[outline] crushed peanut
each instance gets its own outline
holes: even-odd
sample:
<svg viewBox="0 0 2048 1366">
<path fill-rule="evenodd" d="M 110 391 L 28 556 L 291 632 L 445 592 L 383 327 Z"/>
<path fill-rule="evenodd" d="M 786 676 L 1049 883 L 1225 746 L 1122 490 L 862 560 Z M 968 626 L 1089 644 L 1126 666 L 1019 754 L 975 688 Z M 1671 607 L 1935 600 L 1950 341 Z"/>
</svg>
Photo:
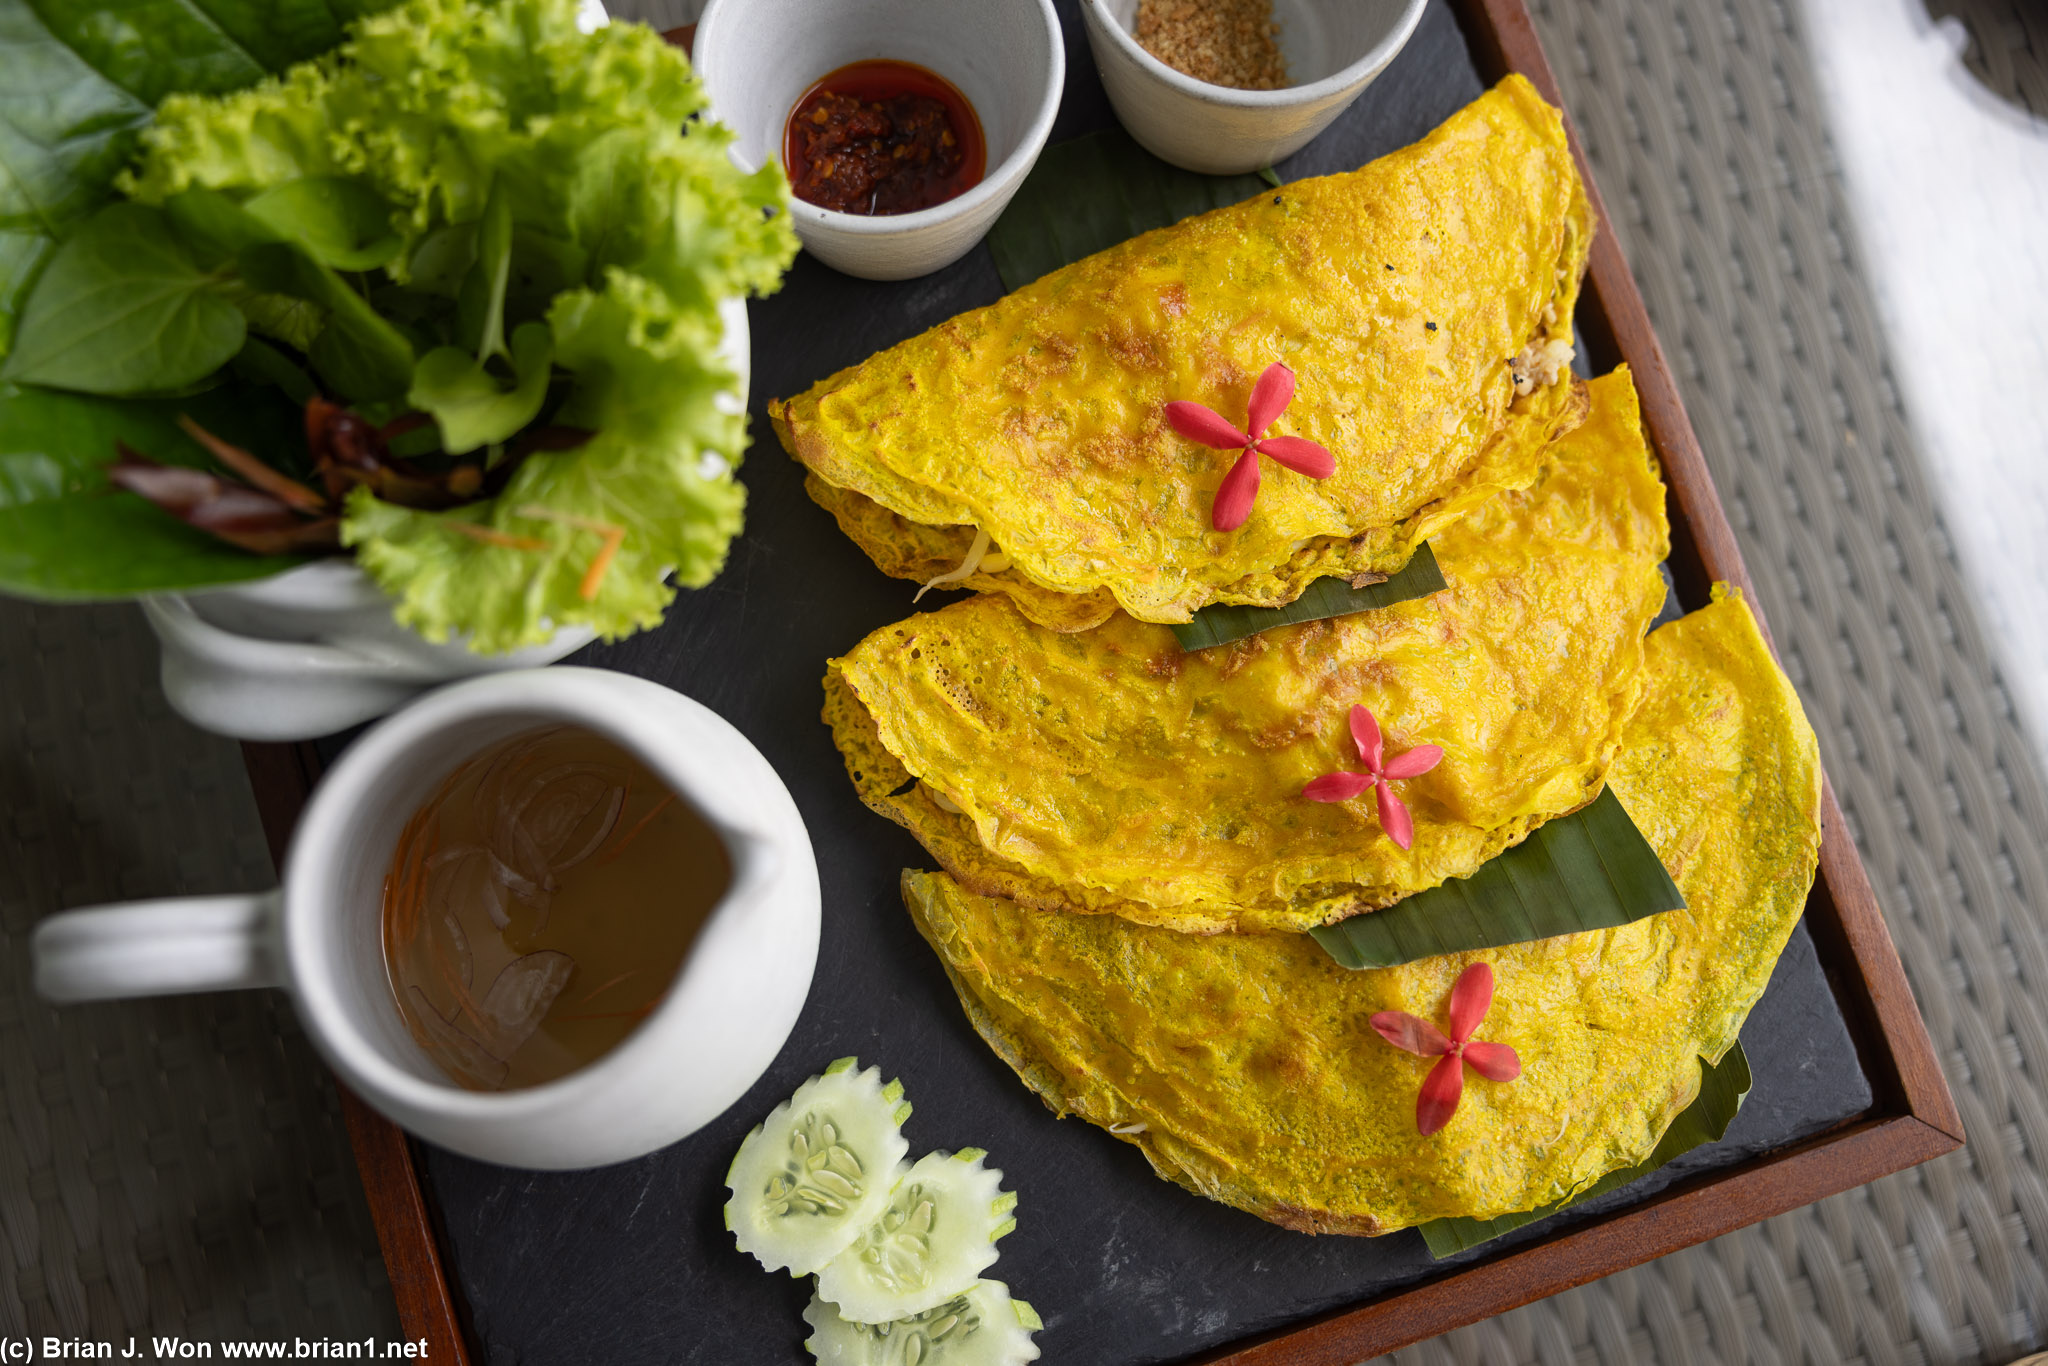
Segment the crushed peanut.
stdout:
<svg viewBox="0 0 2048 1366">
<path fill-rule="evenodd" d="M 1139 0 L 1133 37 L 1146 51 L 1185 75 L 1216 85 L 1245 90 L 1275 90 L 1288 86 L 1285 61 L 1277 44 L 1278 26 L 1272 18 L 1272 0 Z"/>
</svg>

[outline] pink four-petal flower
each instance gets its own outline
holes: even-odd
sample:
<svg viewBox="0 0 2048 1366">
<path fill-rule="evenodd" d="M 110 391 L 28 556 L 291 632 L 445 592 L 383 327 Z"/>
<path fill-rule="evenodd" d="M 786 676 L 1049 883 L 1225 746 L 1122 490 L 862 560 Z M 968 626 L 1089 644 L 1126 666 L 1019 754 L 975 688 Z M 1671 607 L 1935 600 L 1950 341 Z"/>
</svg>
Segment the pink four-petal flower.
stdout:
<svg viewBox="0 0 2048 1366">
<path fill-rule="evenodd" d="M 1223 479 L 1212 506 L 1212 524 L 1217 531 L 1233 531 L 1247 520 L 1260 484 L 1259 454 L 1268 455 L 1287 468 L 1315 479 L 1327 478 L 1335 469 L 1334 457 L 1322 446 L 1300 437 L 1264 435 L 1290 403 L 1295 391 L 1294 374 L 1286 365 L 1275 362 L 1264 371 L 1256 383 L 1248 403 L 1247 430 L 1240 430 L 1204 404 L 1182 400 L 1167 403 L 1165 411 L 1169 422 L 1180 435 L 1213 448 L 1244 451 Z"/>
<path fill-rule="evenodd" d="M 1302 795 L 1312 801 L 1339 802 L 1357 797 L 1369 788 L 1374 788 L 1380 820 L 1389 837 L 1404 850 L 1411 848 L 1414 822 L 1406 806 L 1391 790 L 1390 781 L 1418 776 L 1433 769 L 1442 759 L 1442 747 L 1431 744 L 1418 746 L 1390 758 L 1384 757 L 1382 733 L 1372 713 L 1362 705 L 1352 706 L 1349 727 L 1365 768 L 1365 772 L 1345 771 L 1321 776 L 1305 786 Z"/>
<path fill-rule="evenodd" d="M 1440 1057 L 1420 1088 L 1416 1111 L 1418 1133 L 1426 1137 L 1442 1129 L 1455 1112 L 1463 1093 L 1463 1065 L 1467 1064 L 1488 1079 L 1505 1082 L 1517 1078 L 1522 1068 L 1516 1052 L 1506 1045 L 1471 1038 L 1490 1008 L 1494 987 L 1493 972 L 1486 962 L 1470 964 L 1453 985 L 1449 1008 L 1450 1036 L 1446 1036 L 1431 1023 L 1403 1011 L 1383 1011 L 1371 1016 L 1371 1026 L 1389 1043 L 1417 1055 Z"/>
</svg>

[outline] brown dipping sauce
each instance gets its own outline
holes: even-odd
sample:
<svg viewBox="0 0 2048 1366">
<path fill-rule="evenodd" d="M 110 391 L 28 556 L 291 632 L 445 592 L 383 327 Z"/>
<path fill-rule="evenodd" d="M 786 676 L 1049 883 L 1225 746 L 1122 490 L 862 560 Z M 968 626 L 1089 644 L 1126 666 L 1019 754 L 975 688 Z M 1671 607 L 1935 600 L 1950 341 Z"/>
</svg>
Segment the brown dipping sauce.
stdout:
<svg viewBox="0 0 2048 1366">
<path fill-rule="evenodd" d="M 795 196 L 824 209 L 870 216 L 902 214 L 929 208 L 957 196 L 983 179 L 986 159 L 985 138 L 973 107 L 953 84 L 922 66 L 895 60 L 867 60 L 840 68 L 819 79 L 796 103 L 785 129 L 784 162 Z"/>
</svg>

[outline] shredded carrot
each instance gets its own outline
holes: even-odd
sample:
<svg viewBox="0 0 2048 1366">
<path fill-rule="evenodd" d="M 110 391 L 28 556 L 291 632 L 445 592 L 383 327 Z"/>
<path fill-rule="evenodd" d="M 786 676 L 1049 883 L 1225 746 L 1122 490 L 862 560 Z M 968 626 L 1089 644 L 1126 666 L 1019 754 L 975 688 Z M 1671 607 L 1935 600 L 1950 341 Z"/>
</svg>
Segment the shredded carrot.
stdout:
<svg viewBox="0 0 2048 1366">
<path fill-rule="evenodd" d="M 579 586 L 579 594 L 584 601 L 592 601 L 597 596 L 603 580 L 623 542 L 626 533 L 622 527 L 607 534 L 599 551 L 590 564 Z"/>
<path fill-rule="evenodd" d="M 227 467 L 257 487 L 302 512 L 317 513 L 328 511 L 328 500 L 310 488 L 278 472 L 247 451 L 215 436 L 185 414 L 179 413 L 176 420 L 185 433 Z"/>
<path fill-rule="evenodd" d="M 518 515 L 554 522 L 598 534 L 603 538 L 600 548 L 588 567 L 579 587 L 579 594 L 586 602 L 594 599 L 626 535 L 626 528 L 607 521 L 554 511 L 536 504 L 528 504 L 516 509 Z"/>
<path fill-rule="evenodd" d="M 623 850 L 652 820 L 661 811 L 674 799 L 673 793 L 665 795 L 628 831 L 615 842 L 611 848 L 598 861 L 600 865 L 607 863 L 618 857 Z"/>
<path fill-rule="evenodd" d="M 560 1023 L 623 1018 L 641 1018 L 652 1012 L 656 1003 L 650 1003 L 641 1007 L 629 1010 L 550 1017 L 549 1023 Z"/>
<path fill-rule="evenodd" d="M 459 533 L 486 544 L 532 552 L 546 549 L 546 543 L 535 538 L 518 536 L 480 525 L 462 521 L 450 521 L 443 524 Z"/>
<path fill-rule="evenodd" d="M 605 983 L 579 999 L 578 1004 L 585 1004 L 612 987 L 638 974 L 640 969 L 633 969 L 619 974 Z"/>
</svg>

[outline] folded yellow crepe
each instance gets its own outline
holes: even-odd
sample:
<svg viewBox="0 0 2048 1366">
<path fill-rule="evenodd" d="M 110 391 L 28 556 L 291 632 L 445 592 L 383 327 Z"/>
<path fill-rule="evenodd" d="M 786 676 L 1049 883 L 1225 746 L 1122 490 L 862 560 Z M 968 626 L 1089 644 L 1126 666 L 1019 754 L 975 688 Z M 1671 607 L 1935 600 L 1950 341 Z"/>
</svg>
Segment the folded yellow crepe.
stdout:
<svg viewBox="0 0 2048 1366">
<path fill-rule="evenodd" d="M 1559 381 L 1593 223 L 1557 111 L 1513 75 L 1416 144 L 1350 173 L 1300 182 L 1122 243 L 883 352 L 769 408 L 782 443 L 810 469 L 809 488 L 886 572 L 926 579 L 974 562 L 965 586 L 1010 593 L 1036 622 L 1071 631 L 1102 621 L 1116 604 L 1142 621 L 1183 622 L 1208 602 L 1284 605 L 1318 577 L 1383 575 L 1399 568 L 1433 527 L 1485 494 L 1479 457 L 1510 417 L 1519 374 L 1535 408 Z M 1254 381 L 1274 362 L 1292 368 L 1297 389 L 1271 433 L 1316 441 L 1335 457 L 1335 473 L 1318 480 L 1269 462 L 1248 522 L 1231 532 L 1212 529 L 1211 502 L 1237 455 L 1178 436 L 1164 416 L 1169 401 L 1198 402 L 1242 426 Z"/>
<path fill-rule="evenodd" d="M 1700 1087 L 1700 1058 L 1717 1061 L 1734 1042 L 1801 912 L 1818 861 L 1820 776 L 1814 735 L 1740 596 L 1717 590 L 1715 603 L 1650 636 L 1647 690 L 1607 780 L 1684 891 L 1687 907 L 1616 928 L 1355 973 L 1339 967 L 1307 935 L 1184 935 L 1108 917 L 1047 913 L 968 893 L 943 874 L 904 873 L 905 897 L 917 925 L 939 954 L 974 1026 L 1052 1109 L 1101 1125 L 1141 1148 L 1160 1174 L 1202 1194 L 1299 1231 L 1377 1234 L 1447 1215 L 1487 1218 L 1553 1203 L 1645 1158 Z M 1475 961 L 1491 964 L 1496 992 L 1476 1037 L 1514 1048 L 1522 1070 L 1514 1081 L 1489 1081 L 1467 1069 L 1463 1098 L 1445 1126 L 1425 1139 L 1416 1132 L 1415 1098 L 1432 1062 L 1387 1044 L 1370 1024 L 1375 1012 L 1400 1010 L 1444 1026 L 1451 984 Z"/>
<path fill-rule="evenodd" d="M 1536 483 L 1486 502 L 1433 540 L 1449 589 L 1383 609 L 1275 629 L 1229 645 L 1187 654 L 1168 629 L 1122 615 L 1073 635 L 1032 625 L 1003 595 L 984 594 L 879 630 L 827 669 L 825 713 L 864 801 L 912 831 L 947 871 L 972 890 L 1041 907 L 1103 912 L 1186 931 L 1300 930 L 1380 907 L 1474 869 L 1545 821 L 1596 797 L 1642 687 L 1643 634 L 1666 595 L 1657 566 L 1669 550 L 1663 488 L 1645 444 L 1630 376 L 1624 369 L 1586 385 L 1590 416 L 1552 442 L 1530 427 Z M 1321 774 L 1360 768 L 1347 725 L 1354 704 L 1374 713 L 1391 754 L 1427 743 L 1444 749 L 1439 765 L 1396 786 L 1414 819 L 1413 847 L 1402 849 L 1382 827 L 1371 796 L 1336 804 L 1305 800 L 1302 788 Z"/>
</svg>

